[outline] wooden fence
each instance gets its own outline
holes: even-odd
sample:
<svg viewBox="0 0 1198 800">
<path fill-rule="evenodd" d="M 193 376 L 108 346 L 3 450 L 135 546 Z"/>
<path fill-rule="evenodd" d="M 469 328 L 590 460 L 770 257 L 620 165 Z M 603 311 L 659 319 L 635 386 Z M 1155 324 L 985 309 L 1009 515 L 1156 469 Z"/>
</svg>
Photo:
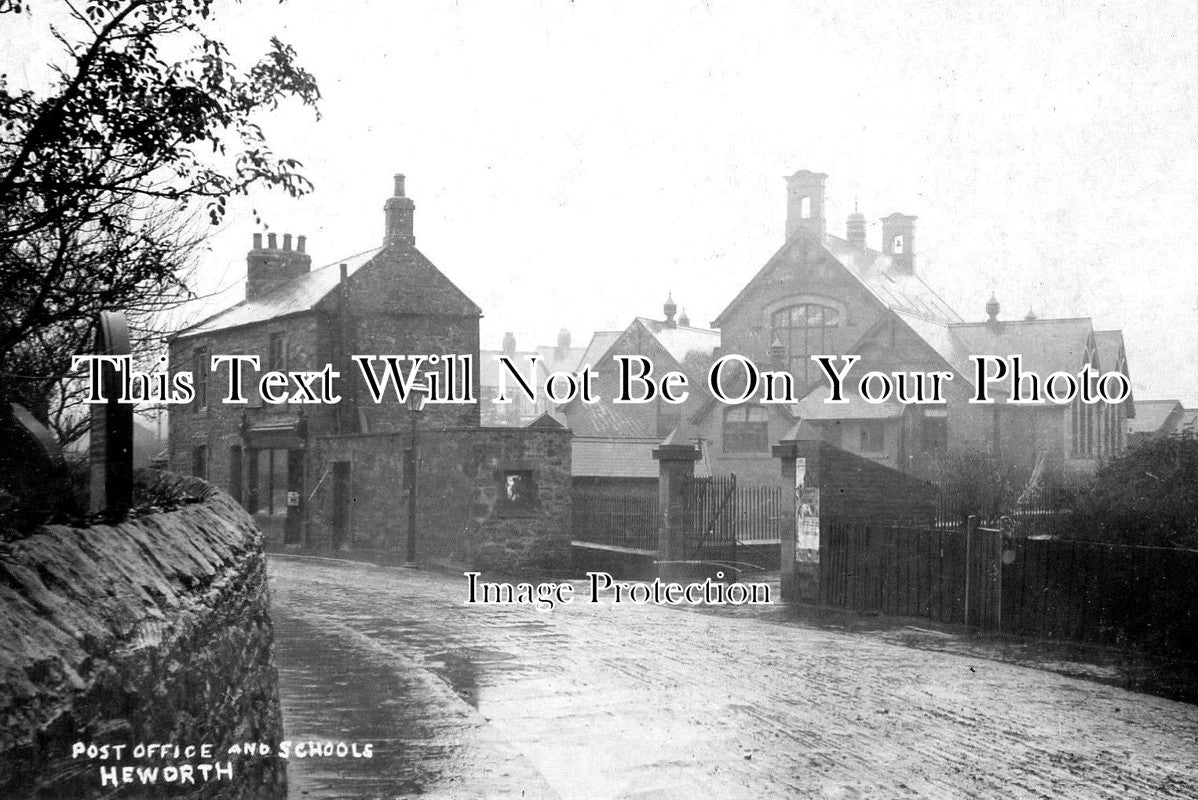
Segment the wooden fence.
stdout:
<svg viewBox="0 0 1198 800">
<path fill-rule="evenodd" d="M 845 520 L 829 520 L 821 533 L 819 590 L 821 602 L 869 613 L 916 616 L 1021 635 L 1135 646 L 1198 659 L 1198 551 L 1126 546 L 1105 543 L 1017 538 L 989 528 L 906 527 Z"/>
</svg>

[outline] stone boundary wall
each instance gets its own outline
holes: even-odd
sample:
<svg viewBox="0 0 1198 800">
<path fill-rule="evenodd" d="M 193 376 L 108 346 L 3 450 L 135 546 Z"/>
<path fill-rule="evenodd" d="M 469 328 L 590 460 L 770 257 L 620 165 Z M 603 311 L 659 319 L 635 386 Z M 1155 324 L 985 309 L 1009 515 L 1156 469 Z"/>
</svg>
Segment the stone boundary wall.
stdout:
<svg viewBox="0 0 1198 800">
<path fill-rule="evenodd" d="M 417 559 L 442 559 L 490 571 L 517 575 L 561 573 L 570 569 L 571 432 L 563 428 L 457 427 L 438 430 L 422 430 L 419 435 Z M 404 432 L 317 437 L 313 455 L 314 480 L 320 480 L 310 505 L 309 547 L 403 557 L 407 532 L 407 491 L 403 469 L 410 436 Z M 348 512 L 335 512 L 333 465 L 339 461 L 349 469 Z M 508 503 L 504 497 L 508 478 L 516 474 L 527 480 L 527 505 Z"/>
<path fill-rule="evenodd" d="M 120 524 L 86 527 L 47 526 L 22 540 L 0 546 L 0 797 L 106 797 L 285 798 L 285 767 L 277 758 L 246 758 L 224 754 L 234 742 L 279 742 L 282 728 L 261 534 L 247 514 L 223 492 L 198 479 L 143 470 L 138 476 L 147 496 L 186 497 L 189 501 L 172 509 L 136 516 Z M 233 779 L 201 781 L 185 786 L 158 781 L 154 787 L 101 788 L 100 766 L 161 766 L 232 761 Z M 131 759 L 130 752 L 137 743 L 213 744 L 212 759 Z M 75 742 L 128 746 L 121 762 L 71 758 Z"/>
</svg>

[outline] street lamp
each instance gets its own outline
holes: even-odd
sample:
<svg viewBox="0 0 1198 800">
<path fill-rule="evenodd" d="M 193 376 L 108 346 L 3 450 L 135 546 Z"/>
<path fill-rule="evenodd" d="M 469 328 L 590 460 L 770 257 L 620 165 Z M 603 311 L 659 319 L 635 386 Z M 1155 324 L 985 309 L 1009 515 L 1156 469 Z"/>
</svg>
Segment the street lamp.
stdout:
<svg viewBox="0 0 1198 800">
<path fill-rule="evenodd" d="M 410 386 L 405 403 L 409 412 L 411 431 L 411 438 L 406 467 L 408 478 L 408 522 L 406 560 L 403 567 L 415 569 L 417 567 L 416 558 L 417 491 L 418 435 L 417 419 L 428 398 L 429 390 L 426 383 Z"/>
</svg>

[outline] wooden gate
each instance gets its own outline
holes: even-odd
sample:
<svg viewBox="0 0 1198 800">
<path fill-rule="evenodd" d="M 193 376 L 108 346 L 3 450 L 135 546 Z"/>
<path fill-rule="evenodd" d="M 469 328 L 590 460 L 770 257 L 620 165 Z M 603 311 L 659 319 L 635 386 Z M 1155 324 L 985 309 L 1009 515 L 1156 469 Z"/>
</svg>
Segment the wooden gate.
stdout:
<svg viewBox="0 0 1198 800">
<path fill-rule="evenodd" d="M 1002 575 L 1000 570 L 1003 536 L 1001 530 L 964 526 L 954 528 L 914 527 L 855 520 L 828 520 L 820 534 L 820 591 L 822 603 L 849 607 L 863 613 L 922 616 L 951 623 L 962 623 L 993 630 L 1001 628 Z"/>
</svg>

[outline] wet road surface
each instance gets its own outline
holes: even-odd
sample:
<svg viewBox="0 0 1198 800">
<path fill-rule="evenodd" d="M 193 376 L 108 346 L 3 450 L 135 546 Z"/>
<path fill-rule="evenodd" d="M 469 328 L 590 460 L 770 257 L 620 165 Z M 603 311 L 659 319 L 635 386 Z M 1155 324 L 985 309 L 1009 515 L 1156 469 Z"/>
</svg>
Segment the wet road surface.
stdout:
<svg viewBox="0 0 1198 800">
<path fill-rule="evenodd" d="M 372 758 L 290 758 L 291 798 L 493 797 L 634 798 L 715 797 L 910 798 L 1198 798 L 1198 707 L 1033 669 L 959 655 L 913 649 L 870 637 L 783 624 L 746 608 L 711 615 L 653 606 L 568 605 L 547 613 L 524 606 L 466 606 L 466 580 L 455 576 L 325 560 L 271 556 L 270 575 L 286 733 L 290 740 L 372 743 Z"/>
</svg>

